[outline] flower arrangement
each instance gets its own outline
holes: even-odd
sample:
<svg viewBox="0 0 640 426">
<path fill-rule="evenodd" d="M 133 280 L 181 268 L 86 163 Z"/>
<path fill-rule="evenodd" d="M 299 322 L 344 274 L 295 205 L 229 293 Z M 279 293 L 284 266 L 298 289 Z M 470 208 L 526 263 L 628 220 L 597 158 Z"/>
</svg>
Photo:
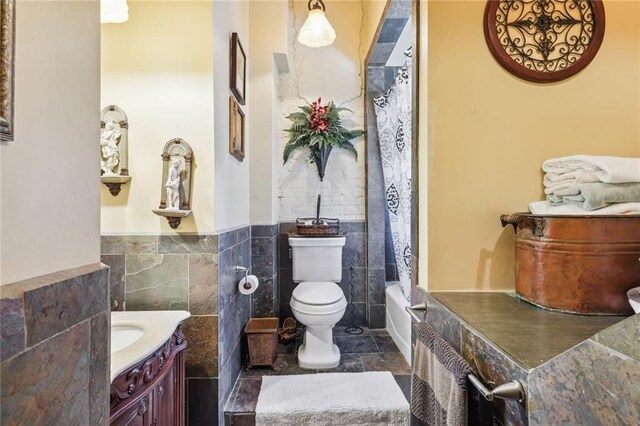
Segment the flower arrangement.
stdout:
<svg viewBox="0 0 640 426">
<path fill-rule="evenodd" d="M 349 130 L 343 127 L 340 112 L 350 110 L 346 108 L 338 107 L 331 101 L 327 105 L 322 105 L 322 101 L 320 97 L 309 105 L 298 107 L 301 111 L 290 114 L 286 118 L 292 121 L 291 127 L 285 130 L 289 135 L 289 140 L 284 149 L 283 158 L 285 164 L 294 150 L 307 147 L 309 151 L 309 161 L 316 164 L 321 181 L 323 180 L 329 155 L 334 147 L 343 148 L 353 153 L 357 159 L 357 152 L 351 140 L 364 134 L 363 130 Z"/>
</svg>

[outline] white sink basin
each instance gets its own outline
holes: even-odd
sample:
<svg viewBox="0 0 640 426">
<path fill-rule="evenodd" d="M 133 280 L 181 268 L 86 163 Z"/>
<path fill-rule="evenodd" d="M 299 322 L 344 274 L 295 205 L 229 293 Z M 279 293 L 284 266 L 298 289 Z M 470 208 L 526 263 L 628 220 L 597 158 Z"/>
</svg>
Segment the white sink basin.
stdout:
<svg viewBox="0 0 640 426">
<path fill-rule="evenodd" d="M 110 377 L 112 382 L 120 374 L 149 356 L 159 349 L 173 334 L 177 326 L 189 317 L 190 313 L 186 311 L 128 311 L 124 312 L 111 312 L 111 354 Z"/>
<path fill-rule="evenodd" d="M 132 324 L 123 324 L 121 325 L 116 325 L 111 327 L 111 353 L 117 352 L 138 341 L 145 333 L 144 329 Z"/>
</svg>

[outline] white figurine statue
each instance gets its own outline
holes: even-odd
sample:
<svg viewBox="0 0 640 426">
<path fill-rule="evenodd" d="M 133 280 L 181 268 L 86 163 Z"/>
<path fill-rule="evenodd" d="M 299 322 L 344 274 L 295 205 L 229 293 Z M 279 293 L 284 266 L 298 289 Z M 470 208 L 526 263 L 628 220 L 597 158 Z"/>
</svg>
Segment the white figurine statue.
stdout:
<svg viewBox="0 0 640 426">
<path fill-rule="evenodd" d="M 165 185 L 166 189 L 166 209 L 178 210 L 180 203 L 179 195 L 180 177 L 180 172 L 181 160 L 177 159 L 172 162 L 172 166 L 169 168 L 168 177 L 167 181 Z"/>
<path fill-rule="evenodd" d="M 101 167 L 104 175 L 115 175 L 113 169 L 119 164 L 119 152 L 118 141 L 121 135 L 120 130 L 116 128 L 115 123 L 116 122 L 110 121 L 105 124 L 105 127 L 101 134 L 100 142 L 102 154 Z"/>
</svg>

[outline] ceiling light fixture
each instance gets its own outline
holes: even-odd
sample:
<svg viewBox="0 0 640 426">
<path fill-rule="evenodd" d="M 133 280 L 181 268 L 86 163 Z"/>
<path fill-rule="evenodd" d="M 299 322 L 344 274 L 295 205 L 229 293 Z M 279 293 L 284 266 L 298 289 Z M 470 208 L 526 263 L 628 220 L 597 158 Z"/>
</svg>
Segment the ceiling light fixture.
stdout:
<svg viewBox="0 0 640 426">
<path fill-rule="evenodd" d="M 304 24 L 300 30 L 298 37 L 298 41 L 302 44 L 309 47 L 316 48 L 322 47 L 330 45 L 335 41 L 336 37 L 335 31 L 325 16 L 325 6 L 323 0 L 309 0 L 308 4 L 309 14 Z"/>
<path fill-rule="evenodd" d="M 129 17 L 127 1 L 125 0 L 100 0 L 101 18 L 101 23 L 123 23 L 127 21 Z"/>
</svg>

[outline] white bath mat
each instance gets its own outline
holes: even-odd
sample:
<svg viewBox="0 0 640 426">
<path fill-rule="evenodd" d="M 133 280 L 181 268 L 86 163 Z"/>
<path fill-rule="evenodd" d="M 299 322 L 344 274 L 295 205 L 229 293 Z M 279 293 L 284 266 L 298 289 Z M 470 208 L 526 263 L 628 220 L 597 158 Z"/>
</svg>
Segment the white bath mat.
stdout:
<svg viewBox="0 0 640 426">
<path fill-rule="evenodd" d="M 282 376 L 264 376 L 256 408 L 256 422 L 257 426 L 293 425 L 409 425 L 410 413 L 409 405 L 397 383 L 390 372 L 365 372 L 363 373 L 330 373 Z"/>
</svg>

